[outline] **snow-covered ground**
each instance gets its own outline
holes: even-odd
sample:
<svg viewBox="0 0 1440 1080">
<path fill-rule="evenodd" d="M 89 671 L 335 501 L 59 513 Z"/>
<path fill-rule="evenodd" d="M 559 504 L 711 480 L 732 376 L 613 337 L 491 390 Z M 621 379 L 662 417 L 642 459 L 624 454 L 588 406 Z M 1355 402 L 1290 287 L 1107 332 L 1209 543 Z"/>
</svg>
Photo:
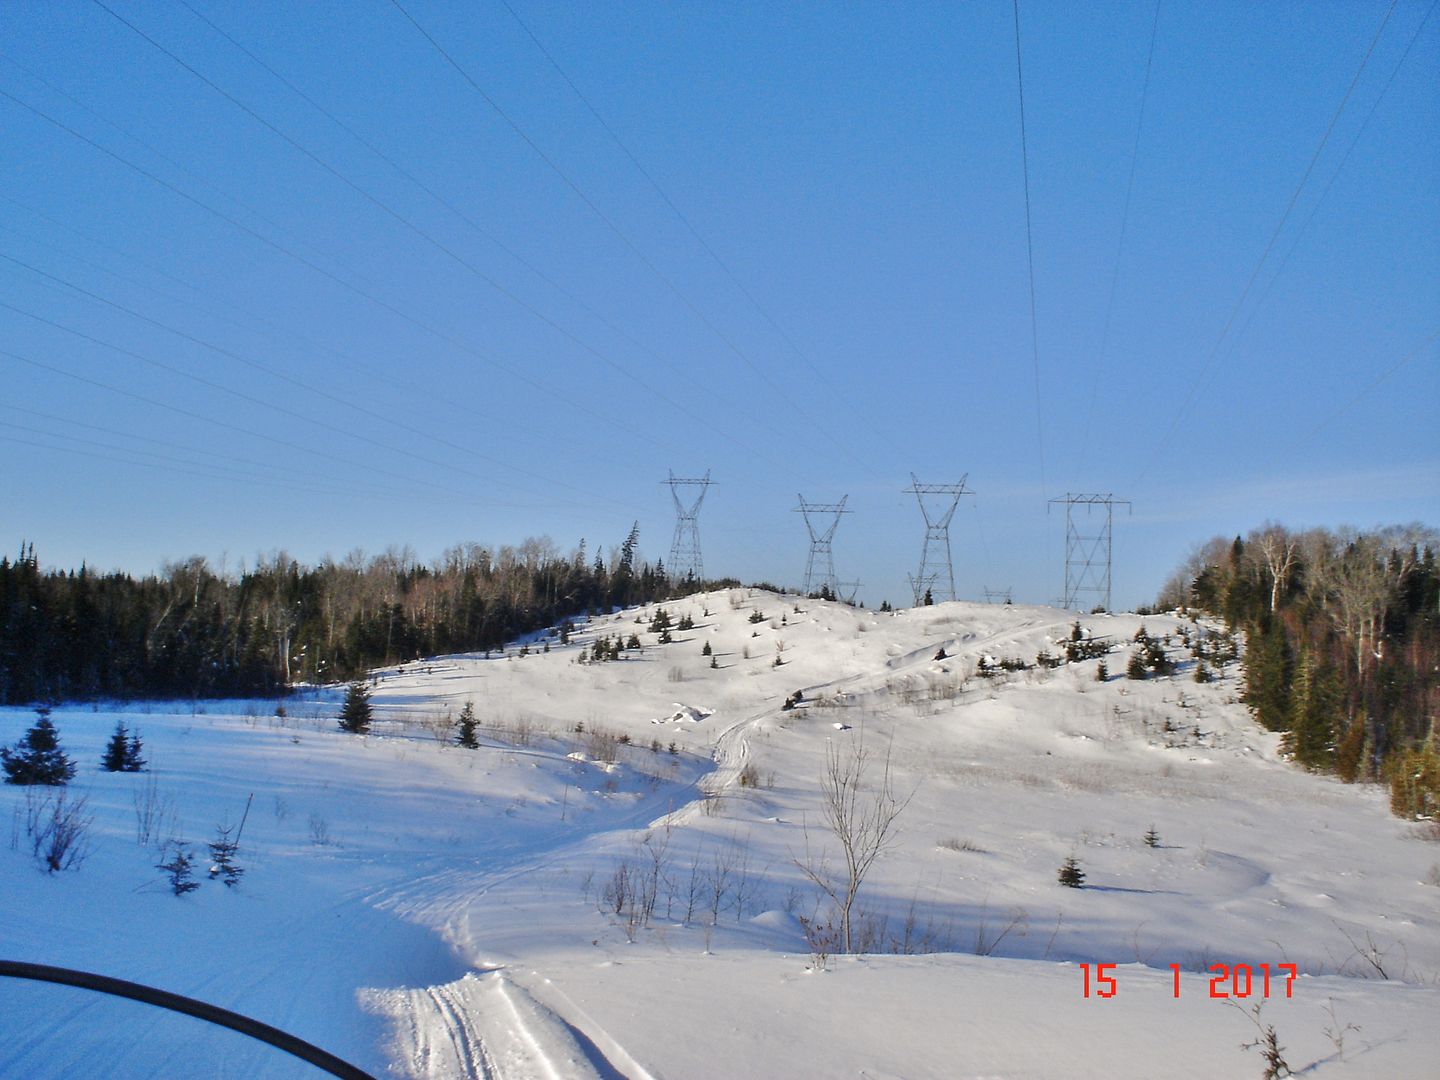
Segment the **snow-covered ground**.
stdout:
<svg viewBox="0 0 1440 1080">
<path fill-rule="evenodd" d="M 980 678 L 977 664 L 1059 652 L 1075 616 L 1049 608 L 949 604 L 888 614 L 737 589 L 665 605 L 696 623 L 663 646 L 647 628 L 656 606 L 581 622 L 569 641 L 534 639 L 527 654 L 435 658 L 376 673 L 374 731 L 364 738 L 337 731 L 338 692 L 313 691 L 276 701 L 56 709 L 63 744 L 82 768 L 67 794 L 88 799 L 90 854 L 78 871 L 45 874 L 25 838 L 26 789 L 0 787 L 0 957 L 97 971 L 204 999 L 288 1030 L 382 1077 L 1260 1077 L 1257 1024 L 1274 1027 L 1289 1067 L 1308 1076 L 1430 1077 L 1440 1059 L 1440 846 L 1389 815 L 1382 792 L 1295 771 L 1237 701 L 1237 665 L 1198 685 L 1174 617 L 1142 620 L 1184 662 L 1174 676 L 1136 683 L 1123 677 L 1139 616 L 1083 616 L 1085 632 L 1112 642 L 1107 683 L 1095 681 L 1097 660 Z M 62 988 L 0 979 L 0 1076 L 309 1076 L 313 1070 L 240 1036 L 147 1007 Z M 862 739 L 877 770 L 888 754 L 896 792 L 911 799 L 857 901 L 867 954 L 817 960 L 802 929 L 818 898 L 797 863 L 838 854 L 820 819 L 820 781 L 827 741 L 845 755 Z M 253 793 L 238 858 L 246 873 L 234 890 L 203 875 L 216 826 L 238 824 Z M 97 762 L 118 717 L 142 734 L 151 772 L 103 774 Z M 155 843 L 188 840 L 203 884 L 183 898 L 170 894 Z M 1255 989 L 1243 1002 L 1211 998 L 1210 964 L 1248 965 Z M 480 750 L 448 746 L 446 723 L 470 700 L 483 726 Z M 621 661 L 579 663 L 598 637 L 637 633 L 645 648 Z M 650 918 L 615 909 L 650 878 L 658 882 Z M 1084 995 L 1096 964 L 1114 964 L 1115 996 Z M 18 740 L 34 714 L 0 710 L 0 743 Z M 1072 855 L 1086 873 L 1086 889 L 1061 887 L 1056 871 Z M 137 819 L 147 802 L 159 820 L 150 844 L 137 841 Z"/>
</svg>

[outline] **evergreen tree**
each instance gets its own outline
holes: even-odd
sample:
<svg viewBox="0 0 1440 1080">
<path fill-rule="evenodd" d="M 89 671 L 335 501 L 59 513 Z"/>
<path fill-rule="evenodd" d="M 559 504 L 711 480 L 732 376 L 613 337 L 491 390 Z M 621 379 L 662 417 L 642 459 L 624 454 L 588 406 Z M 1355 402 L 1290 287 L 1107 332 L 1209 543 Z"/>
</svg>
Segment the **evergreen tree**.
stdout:
<svg viewBox="0 0 1440 1080">
<path fill-rule="evenodd" d="M 1058 881 L 1063 885 L 1073 888 L 1083 888 L 1086 875 L 1074 857 L 1070 856 L 1065 861 L 1058 873 Z"/>
<path fill-rule="evenodd" d="M 469 749 L 477 749 L 479 745 L 477 737 L 477 723 L 474 711 L 473 702 L 467 701 L 460 714 L 457 725 L 458 729 L 456 737 L 456 745 Z"/>
<path fill-rule="evenodd" d="M 1153 824 L 1145 834 L 1143 838 L 1146 845 L 1152 848 L 1158 848 L 1160 845 L 1160 838 L 1158 833 Z"/>
<path fill-rule="evenodd" d="M 130 772 L 144 771 L 147 761 L 142 755 L 143 744 L 138 731 L 132 733 L 127 741 L 124 757 L 123 771 Z"/>
<path fill-rule="evenodd" d="M 119 720 L 102 757 L 102 769 L 106 771 L 115 772 L 127 771 L 126 766 L 128 756 L 129 744 L 128 734 L 123 720 Z"/>
<path fill-rule="evenodd" d="M 6 783 L 17 785 L 64 785 L 73 777 L 76 767 L 60 747 L 56 728 L 50 719 L 48 707 L 42 706 L 37 710 L 37 721 L 13 748 L 0 748 L 0 762 L 6 774 Z"/>
<path fill-rule="evenodd" d="M 1128 661 L 1126 673 L 1128 678 L 1134 680 L 1142 680 L 1146 678 L 1148 673 L 1142 651 L 1135 651 Z"/>
<path fill-rule="evenodd" d="M 1095 680 L 1102 683 L 1107 681 L 1109 676 L 1107 664 L 1104 660 L 1100 660 L 1096 669 Z"/>
<path fill-rule="evenodd" d="M 704 642 L 702 649 L 702 655 L 707 656 L 712 655 L 713 651 L 711 643 L 708 640 Z"/>
<path fill-rule="evenodd" d="M 934 602 L 932 591 L 928 586 L 922 598 L 922 606 L 933 606 Z"/>
<path fill-rule="evenodd" d="M 362 680 L 349 684 L 338 722 L 343 731 L 356 734 L 367 734 L 372 718 L 372 712 L 369 692 Z"/>
<path fill-rule="evenodd" d="M 1311 769 L 1323 768 L 1330 765 L 1334 745 L 1336 698 L 1333 676 L 1327 668 L 1317 664 L 1308 650 L 1302 652 L 1296 666 L 1296 672 L 1291 690 L 1288 728 L 1282 741 L 1282 748 L 1302 764 Z"/>
<path fill-rule="evenodd" d="M 1250 632 L 1244 672 L 1243 699 L 1261 725 L 1271 731 L 1284 731 L 1290 724 L 1290 654 L 1283 625 L 1278 619 L 1265 619 L 1261 625 Z"/>
</svg>

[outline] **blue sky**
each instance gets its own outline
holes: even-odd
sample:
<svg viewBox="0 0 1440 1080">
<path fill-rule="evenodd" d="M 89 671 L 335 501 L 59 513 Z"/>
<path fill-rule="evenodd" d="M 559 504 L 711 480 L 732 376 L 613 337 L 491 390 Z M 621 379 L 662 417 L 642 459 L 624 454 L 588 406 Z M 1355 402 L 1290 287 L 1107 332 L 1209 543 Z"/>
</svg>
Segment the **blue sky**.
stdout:
<svg viewBox="0 0 1440 1080">
<path fill-rule="evenodd" d="M 970 481 L 951 533 L 960 598 L 1008 587 L 1018 601 L 1054 601 L 1063 589 L 1064 512 L 1047 501 L 1070 492 L 1112 492 L 1134 504 L 1115 524 L 1115 605 L 1147 603 L 1192 544 L 1275 520 L 1298 526 L 1440 521 L 1440 101 L 1440 20 L 1424 2 L 1020 4 L 1036 334 L 1032 334 L 1014 12 L 1011 4 L 606 4 L 381 2 L 310 4 L 19 0 L 0 9 L 0 539 L 34 541 L 43 563 L 146 571 L 193 553 L 233 566 L 280 548 L 304 560 L 408 544 L 424 559 L 459 541 L 617 544 L 637 519 L 646 556 L 667 556 L 674 522 L 665 475 L 713 475 L 700 529 L 708 572 L 798 585 L 808 546 L 796 499 L 850 502 L 834 543 L 836 571 L 870 603 L 906 601 L 925 532 L 909 483 Z"/>
</svg>

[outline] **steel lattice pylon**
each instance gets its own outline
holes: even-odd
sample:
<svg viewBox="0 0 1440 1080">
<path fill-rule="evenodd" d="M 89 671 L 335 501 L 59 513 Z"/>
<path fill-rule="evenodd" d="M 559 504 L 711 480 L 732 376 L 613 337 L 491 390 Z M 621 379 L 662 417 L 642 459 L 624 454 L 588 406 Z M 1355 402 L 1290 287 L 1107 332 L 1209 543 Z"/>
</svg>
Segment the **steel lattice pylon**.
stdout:
<svg viewBox="0 0 1440 1080">
<path fill-rule="evenodd" d="M 1092 593 L 1104 600 L 1098 605 L 1108 612 L 1111 608 L 1112 545 L 1113 505 L 1132 506 L 1128 500 L 1115 499 L 1111 494 L 1068 494 L 1049 500 L 1051 504 L 1063 502 L 1066 506 L 1066 551 L 1064 596 L 1060 606 L 1073 610 L 1084 610 L 1078 602 L 1081 593 Z M 1083 535 L 1077 525 L 1074 512 L 1076 506 L 1086 506 L 1087 515 L 1097 506 L 1104 508 L 1103 530 L 1095 535 Z"/>
<path fill-rule="evenodd" d="M 696 581 L 704 581 L 704 574 L 698 523 L 698 514 L 709 486 L 713 483 L 708 469 L 705 476 L 699 479 L 676 478 L 671 471 L 667 482 L 671 490 L 677 517 L 670 555 L 669 574 L 677 582 L 692 578 Z M 698 488 L 698 495 L 682 498 L 681 490 Z"/>
<path fill-rule="evenodd" d="M 810 545 L 805 574 L 804 590 L 807 595 L 813 594 L 823 587 L 827 588 L 832 596 L 838 596 L 833 560 L 832 542 L 842 514 L 850 512 L 845 509 L 848 494 L 836 504 L 807 503 L 802 494 L 799 498 L 799 505 L 795 510 L 803 515 L 810 537 Z M 819 529 L 816 522 L 823 522 L 828 514 L 833 517 L 827 528 Z"/>
<path fill-rule="evenodd" d="M 926 523 L 926 533 L 919 573 L 910 577 L 915 606 L 919 607 L 926 592 L 932 592 L 932 599 L 956 600 L 952 560 L 948 529 L 961 496 L 974 493 L 966 489 L 967 474 L 956 484 L 921 484 L 912 472 L 912 487 L 904 491 L 915 494 Z M 942 495 L 948 497 L 948 505 L 942 504 L 944 512 L 938 512 L 938 507 L 928 506 L 924 498 L 928 496 Z M 932 591 L 938 582 L 945 590 L 939 597 L 935 597 Z"/>
</svg>

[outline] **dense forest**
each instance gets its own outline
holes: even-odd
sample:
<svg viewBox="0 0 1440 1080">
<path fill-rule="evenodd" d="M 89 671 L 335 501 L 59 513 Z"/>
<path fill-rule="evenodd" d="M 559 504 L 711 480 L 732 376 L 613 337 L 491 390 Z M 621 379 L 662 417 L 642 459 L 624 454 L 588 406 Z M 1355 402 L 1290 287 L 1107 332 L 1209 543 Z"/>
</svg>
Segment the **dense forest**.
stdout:
<svg viewBox="0 0 1440 1080">
<path fill-rule="evenodd" d="M 153 577 L 41 569 L 32 545 L 0 561 L 0 704 L 106 697 L 211 697 L 279 694 L 291 683 L 343 680 L 376 666 L 441 653 L 498 648 L 515 637 L 589 610 L 646 602 L 699 590 L 700 582 L 671 582 L 663 566 L 639 559 L 637 526 L 615 550 L 588 558 L 583 540 L 575 551 L 563 555 L 548 538 L 512 546 L 456 545 L 431 565 L 422 564 L 408 548 L 368 558 L 359 553 L 308 568 L 280 552 L 236 573 L 218 572 L 198 557 L 167 565 Z"/>
<path fill-rule="evenodd" d="M 1385 781 L 1390 785 L 1394 812 L 1411 818 L 1440 815 L 1440 749 L 1436 746 L 1440 712 L 1440 534 L 1419 525 L 1366 531 L 1316 529 L 1297 533 L 1269 523 L 1243 538 L 1216 538 L 1199 548 L 1164 587 L 1160 607 L 1194 606 L 1223 617 L 1246 634 L 1245 701 L 1263 727 L 1283 733 L 1283 750 L 1305 768 L 1335 773 L 1345 781 Z"/>
</svg>

